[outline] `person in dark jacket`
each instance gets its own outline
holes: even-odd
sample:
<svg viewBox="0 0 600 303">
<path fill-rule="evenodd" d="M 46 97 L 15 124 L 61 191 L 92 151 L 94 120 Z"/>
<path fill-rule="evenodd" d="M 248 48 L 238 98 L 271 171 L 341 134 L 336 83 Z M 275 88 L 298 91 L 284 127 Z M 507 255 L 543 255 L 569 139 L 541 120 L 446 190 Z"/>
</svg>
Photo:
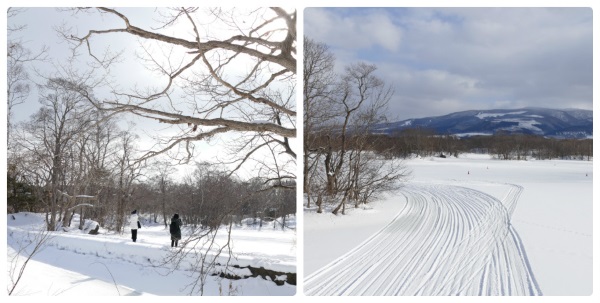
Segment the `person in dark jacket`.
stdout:
<svg viewBox="0 0 600 303">
<path fill-rule="evenodd" d="M 182 223 L 181 219 L 180 219 L 178 214 L 177 213 L 172 217 L 170 227 L 171 243 L 171 247 L 177 247 L 178 245 L 178 240 L 180 240 L 182 236 L 180 226 L 181 228 Z"/>
</svg>

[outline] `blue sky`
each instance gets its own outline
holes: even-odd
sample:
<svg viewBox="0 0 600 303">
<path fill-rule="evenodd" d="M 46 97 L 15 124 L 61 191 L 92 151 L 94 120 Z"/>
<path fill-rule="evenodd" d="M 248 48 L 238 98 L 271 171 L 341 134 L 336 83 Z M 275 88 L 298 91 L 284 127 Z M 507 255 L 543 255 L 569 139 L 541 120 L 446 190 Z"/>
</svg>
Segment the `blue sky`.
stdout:
<svg viewBox="0 0 600 303">
<path fill-rule="evenodd" d="M 393 118 L 402 119 L 441 115 L 456 111 L 476 109 L 539 107 L 592 109 L 593 74 L 592 59 L 592 8 L 350 8 L 305 8 L 304 13 L 304 34 L 314 40 L 327 44 L 336 56 L 337 69 L 341 71 L 349 63 L 363 61 L 377 65 L 378 75 L 395 88 L 395 94 L 390 106 Z"/>
</svg>

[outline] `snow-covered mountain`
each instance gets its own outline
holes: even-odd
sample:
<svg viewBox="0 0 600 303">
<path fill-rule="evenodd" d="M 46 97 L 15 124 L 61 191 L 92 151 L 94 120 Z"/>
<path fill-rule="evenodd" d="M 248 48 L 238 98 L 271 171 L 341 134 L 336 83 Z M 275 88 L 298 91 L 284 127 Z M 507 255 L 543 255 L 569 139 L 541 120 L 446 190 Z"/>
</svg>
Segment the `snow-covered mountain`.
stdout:
<svg viewBox="0 0 600 303">
<path fill-rule="evenodd" d="M 477 135 L 489 135 L 500 132 L 530 134 L 560 138 L 591 138 L 593 134 L 593 114 L 592 110 L 569 109 L 527 108 L 516 109 L 471 110 L 453 113 L 442 116 L 413 119 L 378 125 L 373 129 L 373 133 L 392 135 L 404 129 L 419 128 L 432 129 L 438 134 L 450 134 L 462 136 Z"/>
</svg>

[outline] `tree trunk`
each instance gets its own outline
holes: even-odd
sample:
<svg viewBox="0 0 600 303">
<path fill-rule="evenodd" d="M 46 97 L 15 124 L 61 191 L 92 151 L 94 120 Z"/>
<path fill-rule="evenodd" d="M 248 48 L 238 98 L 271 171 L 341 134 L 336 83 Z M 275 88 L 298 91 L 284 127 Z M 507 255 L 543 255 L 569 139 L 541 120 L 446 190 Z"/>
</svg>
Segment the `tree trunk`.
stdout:
<svg viewBox="0 0 600 303">
<path fill-rule="evenodd" d="M 340 214 L 344 215 L 345 213 L 345 206 L 348 195 L 348 194 L 347 190 L 342 200 L 338 205 L 332 212 L 335 215 L 337 215 L 341 208 L 342 213 Z"/>
<path fill-rule="evenodd" d="M 80 209 L 80 217 L 79 230 L 83 230 L 84 228 L 84 223 L 85 219 L 84 212 L 84 206 L 81 206 Z"/>
<path fill-rule="evenodd" d="M 317 207 L 318 205 L 317 213 L 321 213 L 323 212 L 322 205 L 322 195 L 323 194 L 319 193 L 318 196 L 316 203 Z"/>
</svg>

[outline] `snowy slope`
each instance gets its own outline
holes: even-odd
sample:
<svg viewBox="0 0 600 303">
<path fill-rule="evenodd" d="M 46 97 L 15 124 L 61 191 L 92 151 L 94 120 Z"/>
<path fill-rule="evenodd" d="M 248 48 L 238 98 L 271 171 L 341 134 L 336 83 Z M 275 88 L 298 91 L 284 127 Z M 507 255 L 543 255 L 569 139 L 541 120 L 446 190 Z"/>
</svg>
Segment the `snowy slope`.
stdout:
<svg viewBox="0 0 600 303">
<path fill-rule="evenodd" d="M 378 125 L 373 128 L 372 133 L 392 135 L 406 129 L 419 127 L 434 130 L 439 134 L 451 134 L 461 136 L 472 134 L 485 134 L 490 135 L 500 132 L 519 133 L 561 138 L 588 138 L 593 136 L 593 115 L 591 110 L 531 108 L 521 109 L 502 109 L 462 111 L 442 116 L 414 119 Z"/>
</svg>

